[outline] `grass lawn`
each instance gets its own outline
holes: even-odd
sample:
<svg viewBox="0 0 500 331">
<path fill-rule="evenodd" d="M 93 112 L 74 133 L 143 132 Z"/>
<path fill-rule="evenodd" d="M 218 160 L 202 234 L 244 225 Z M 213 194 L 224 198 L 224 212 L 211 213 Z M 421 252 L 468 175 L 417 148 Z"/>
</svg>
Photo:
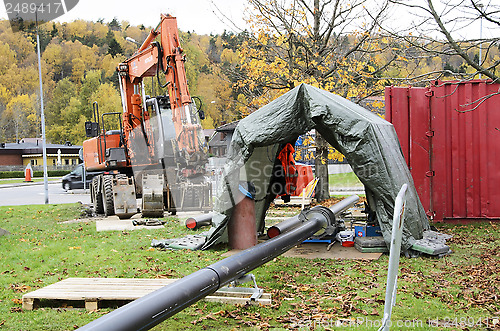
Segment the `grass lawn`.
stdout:
<svg viewBox="0 0 500 331">
<path fill-rule="evenodd" d="M 363 186 L 363 185 L 356 175 L 355 176 L 354 172 L 350 172 L 348 173 L 330 174 L 329 177 L 329 185 L 331 188 L 334 187 L 350 187 Z"/>
<path fill-rule="evenodd" d="M 208 251 L 161 251 L 148 249 L 152 238 L 175 238 L 189 233 L 177 222 L 167 218 L 166 229 L 107 232 L 96 232 L 95 222 L 60 223 L 80 216 L 81 206 L 75 205 L 64 205 L 0 207 L 0 227 L 9 231 L 12 235 L 0 237 L 2 252 L 0 256 L 0 330 L 73 330 L 107 313 L 109 308 L 87 313 L 84 309 L 43 308 L 32 311 L 21 311 L 21 297 L 25 293 L 69 277 L 128 277 L 145 278 L 168 277 L 177 278 L 191 273 L 220 259 L 220 254 L 228 250 L 224 246 Z M 269 307 L 244 306 L 199 302 L 157 326 L 153 330 L 231 330 L 237 328 L 249 330 L 266 329 L 282 330 L 301 329 L 349 329 L 331 325 L 339 320 L 356 325 L 356 330 L 377 330 L 382 317 L 388 257 L 383 255 L 378 261 L 326 260 L 279 257 L 254 271 L 259 285 L 273 295 L 273 305 Z M 455 235 L 449 242 L 455 253 L 442 259 L 424 258 L 409 259 L 402 257 L 398 288 L 397 303 L 393 310 L 394 330 L 472 330 L 485 329 L 500 318 L 498 298 L 500 283 L 500 224 L 482 223 L 468 226 L 437 224 L 439 231 Z M 437 326 L 428 326 L 428 319 Z"/>
</svg>

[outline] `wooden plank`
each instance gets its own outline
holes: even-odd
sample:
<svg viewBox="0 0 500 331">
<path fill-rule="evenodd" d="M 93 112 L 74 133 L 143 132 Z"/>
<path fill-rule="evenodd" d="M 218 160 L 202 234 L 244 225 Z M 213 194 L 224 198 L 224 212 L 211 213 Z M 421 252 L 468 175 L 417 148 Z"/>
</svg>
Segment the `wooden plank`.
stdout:
<svg viewBox="0 0 500 331">
<path fill-rule="evenodd" d="M 34 299 L 30 298 L 24 298 L 24 296 L 23 295 L 22 309 L 25 310 L 33 310 L 34 306 Z"/>
<path fill-rule="evenodd" d="M 97 310 L 99 302 L 108 301 L 132 301 L 150 293 L 176 281 L 178 279 L 138 279 L 116 278 L 69 278 L 23 295 L 23 309 L 28 310 L 34 310 L 40 300 L 84 301 L 87 310 Z M 271 304 L 271 295 L 265 292 L 259 299 L 250 302 L 251 293 L 245 292 L 243 288 L 236 288 L 232 290 L 229 288 L 223 288 L 205 299 L 209 301 L 243 304 L 248 302 L 256 304 L 267 305 Z"/>
<path fill-rule="evenodd" d="M 98 309 L 98 300 L 96 299 L 94 300 L 88 299 L 86 300 L 85 301 L 85 309 L 88 311 L 93 311 Z"/>
</svg>

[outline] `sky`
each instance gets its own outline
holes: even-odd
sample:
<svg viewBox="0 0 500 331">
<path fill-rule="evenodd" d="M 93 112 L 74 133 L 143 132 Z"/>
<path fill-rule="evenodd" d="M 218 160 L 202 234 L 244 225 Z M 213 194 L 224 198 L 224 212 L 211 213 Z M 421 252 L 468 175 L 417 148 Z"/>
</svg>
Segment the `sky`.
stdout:
<svg viewBox="0 0 500 331">
<path fill-rule="evenodd" d="M 243 13 L 246 1 L 242 0 L 131 0 L 80 0 L 72 10 L 55 20 L 61 22 L 69 22 L 80 19 L 94 22 L 102 18 L 106 23 L 116 17 L 120 21 L 127 21 L 132 25 L 143 25 L 147 27 L 154 27 L 160 22 L 160 13 L 169 14 L 177 17 L 179 30 L 195 32 L 199 34 L 221 33 L 225 30 L 239 31 L 228 23 L 223 22 L 217 8 L 238 25 L 244 28 Z M 6 9 L 3 3 L 0 7 L 0 18 L 7 19 Z"/>
<path fill-rule="evenodd" d="M 225 30 L 239 32 L 246 28 L 243 18 L 247 0 L 111 0 L 79 0 L 77 5 L 67 13 L 55 20 L 61 22 L 69 22 L 79 19 L 90 21 L 96 21 L 103 18 L 105 22 L 109 22 L 115 17 L 120 21 L 127 21 L 132 25 L 143 25 L 147 27 L 155 27 L 159 22 L 161 13 L 170 14 L 177 17 L 178 28 L 182 31 L 188 31 L 200 34 L 219 34 Z M 392 25 L 397 26 L 407 25 L 412 19 L 412 15 L 404 12 L 400 7 L 396 10 L 393 10 L 389 16 Z M 479 22 L 475 22 L 460 31 L 460 37 L 478 38 L 480 29 Z M 498 27 L 493 29 L 484 22 L 483 30 L 483 37 L 492 37 L 498 34 Z M 0 18 L 7 18 L 6 7 L 0 4 Z M 377 3 L 377 0 L 366 0 L 367 5 L 371 3 Z M 23 0 L 4 0 L 4 2 L 20 2 Z M 437 33 L 434 37 L 443 38 L 441 34 Z M 235 22 L 236 26 L 231 25 L 229 21 Z M 40 2 L 43 0 L 30 0 L 34 2 Z M 69 3 L 76 0 L 64 0 Z M 486 1 L 499 1 L 497 0 L 482 0 Z M 54 3 L 59 0 L 50 0 Z M 223 15 L 227 16 L 225 20 Z"/>
</svg>

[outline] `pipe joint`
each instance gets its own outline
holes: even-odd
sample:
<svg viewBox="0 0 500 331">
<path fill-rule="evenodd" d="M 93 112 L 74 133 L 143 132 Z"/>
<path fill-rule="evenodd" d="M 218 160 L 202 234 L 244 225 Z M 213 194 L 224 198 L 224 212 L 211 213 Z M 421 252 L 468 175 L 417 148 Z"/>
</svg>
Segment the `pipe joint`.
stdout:
<svg viewBox="0 0 500 331">
<path fill-rule="evenodd" d="M 312 236 L 313 239 L 318 239 L 323 237 L 332 235 L 338 232 L 338 226 L 335 215 L 329 208 L 321 206 L 316 206 L 310 209 L 302 211 L 299 216 L 299 220 L 303 223 L 311 220 L 316 219 L 320 221 L 322 225 L 320 229 L 315 233 Z"/>
</svg>

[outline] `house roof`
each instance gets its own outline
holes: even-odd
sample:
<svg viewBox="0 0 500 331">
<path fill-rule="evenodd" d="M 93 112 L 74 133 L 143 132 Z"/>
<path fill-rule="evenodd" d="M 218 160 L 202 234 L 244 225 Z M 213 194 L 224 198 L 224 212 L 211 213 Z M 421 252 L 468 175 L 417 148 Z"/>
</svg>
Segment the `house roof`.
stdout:
<svg viewBox="0 0 500 331">
<path fill-rule="evenodd" d="M 222 132 L 216 132 L 212 137 L 212 138 L 209 142 L 209 146 L 212 147 L 218 147 L 225 146 L 227 147 L 229 143 L 227 137 L 222 138 Z"/>
<path fill-rule="evenodd" d="M 0 154 L 38 154 L 42 153 L 43 147 L 42 139 L 34 138 L 26 138 L 20 140 L 16 143 L 0 143 Z M 46 146 L 47 153 L 54 154 L 60 149 L 62 154 L 78 154 L 82 146 L 74 145 L 69 144 L 71 143 L 61 144 L 53 144 L 47 143 Z"/>
<path fill-rule="evenodd" d="M 205 129 L 203 130 L 204 134 L 206 140 L 207 139 L 209 141 L 214 136 L 216 132 L 215 129 Z"/>
<path fill-rule="evenodd" d="M 240 120 L 225 124 L 216 128 L 215 130 L 218 132 L 225 132 L 229 131 L 232 132 L 234 131 L 239 122 L 239 121 Z"/>
</svg>

